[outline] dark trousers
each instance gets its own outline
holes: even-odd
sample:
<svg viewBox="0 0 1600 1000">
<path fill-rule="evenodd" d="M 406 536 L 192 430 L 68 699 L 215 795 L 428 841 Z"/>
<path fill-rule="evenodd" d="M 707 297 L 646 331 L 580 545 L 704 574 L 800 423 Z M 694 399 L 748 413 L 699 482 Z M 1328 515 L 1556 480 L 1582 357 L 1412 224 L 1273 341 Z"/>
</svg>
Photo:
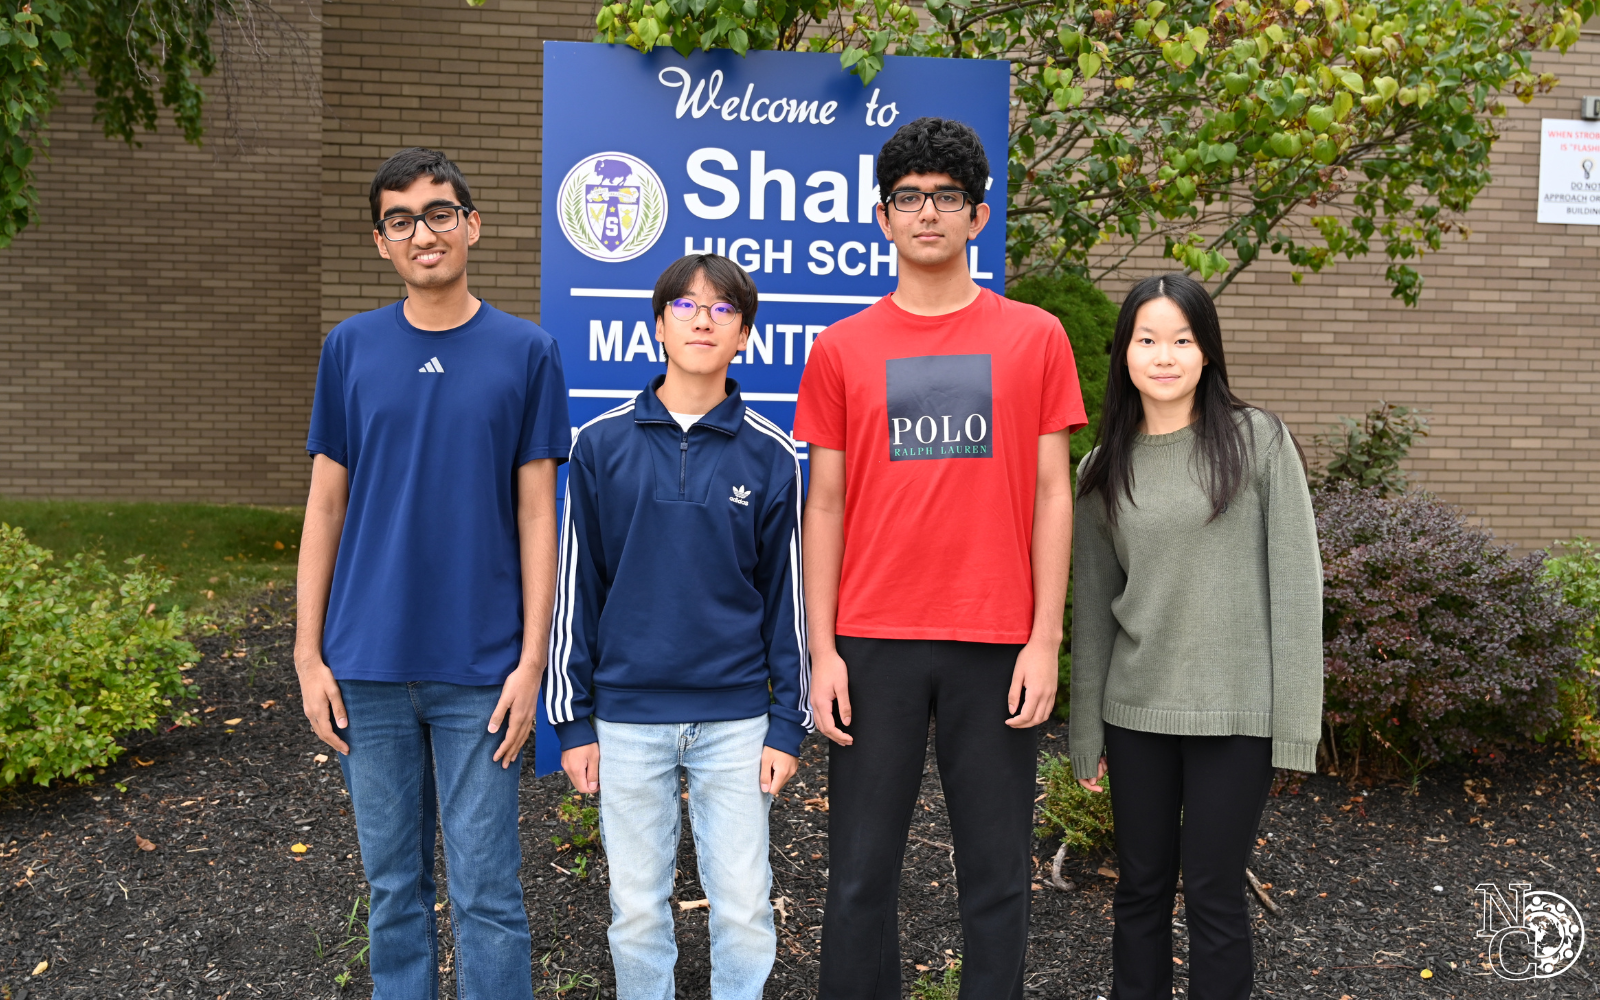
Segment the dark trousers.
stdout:
<svg viewBox="0 0 1600 1000">
<path fill-rule="evenodd" d="M 1246 736 L 1178 736 L 1135 731 L 1107 724 L 1105 733 L 1120 875 L 1114 897 L 1113 1000 L 1171 1000 L 1174 972 L 1171 923 L 1176 885 L 1181 865 L 1190 948 L 1189 997 L 1193 1000 L 1246 1000 L 1251 994 L 1254 973 L 1250 921 L 1245 898 L 1245 871 L 1272 778 L 1270 739 Z"/>
<path fill-rule="evenodd" d="M 901 1000 L 898 895 L 909 824 L 922 780 L 930 717 L 936 719 L 935 751 L 951 823 L 963 934 L 962 1000 L 1021 1000 L 1030 903 L 1032 801 L 1035 787 L 1036 730 L 1007 727 L 1007 695 L 1020 645 L 947 641 L 837 638 L 838 649 L 849 669 L 853 746 L 830 745 L 829 794 L 829 882 L 823 932 L 819 1000 Z"/>
</svg>

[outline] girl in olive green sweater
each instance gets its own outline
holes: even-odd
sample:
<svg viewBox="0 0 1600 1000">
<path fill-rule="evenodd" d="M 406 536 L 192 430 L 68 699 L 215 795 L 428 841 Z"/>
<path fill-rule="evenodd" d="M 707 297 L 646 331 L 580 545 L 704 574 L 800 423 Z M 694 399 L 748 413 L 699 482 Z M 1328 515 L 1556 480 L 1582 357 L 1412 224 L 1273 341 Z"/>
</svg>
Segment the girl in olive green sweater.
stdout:
<svg viewBox="0 0 1600 1000">
<path fill-rule="evenodd" d="M 1244 1000 L 1250 996 L 1254 965 L 1242 882 L 1274 767 L 1313 771 L 1320 728 L 1322 676 L 1320 558 L 1309 492 L 1298 446 L 1278 418 L 1242 403 L 1229 389 L 1217 315 L 1204 286 L 1180 273 L 1145 279 L 1132 289 L 1119 314 L 1098 446 L 1081 465 L 1075 519 L 1070 748 L 1075 777 L 1094 793 L 1109 771 L 1121 874 L 1114 901 L 1114 995 L 1120 1000 L 1171 999 L 1173 970 L 1170 917 L 1181 866 L 1190 941 L 1190 993 L 1220 1000 Z"/>
</svg>

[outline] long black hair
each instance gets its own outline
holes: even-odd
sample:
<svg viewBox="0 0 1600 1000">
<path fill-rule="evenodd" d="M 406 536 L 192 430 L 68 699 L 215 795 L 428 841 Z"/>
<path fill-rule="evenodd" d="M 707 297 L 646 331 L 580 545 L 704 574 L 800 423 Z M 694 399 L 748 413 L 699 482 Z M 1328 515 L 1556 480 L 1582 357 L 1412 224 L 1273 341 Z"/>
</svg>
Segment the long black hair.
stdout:
<svg viewBox="0 0 1600 1000">
<path fill-rule="evenodd" d="M 1213 519 L 1222 514 L 1243 485 L 1250 469 L 1255 430 L 1245 411 L 1252 408 L 1234 394 L 1229 386 L 1220 325 L 1213 301 L 1203 285 L 1186 274 L 1177 272 L 1149 277 L 1135 284 L 1121 306 L 1110 351 L 1110 363 L 1096 452 L 1078 480 L 1080 498 L 1099 492 L 1109 522 L 1115 525 L 1122 498 L 1133 504 L 1132 447 L 1144 414 L 1142 399 L 1128 374 L 1127 357 L 1139 308 L 1152 301 L 1166 298 L 1184 314 L 1195 342 L 1208 363 L 1202 369 L 1193 404 L 1196 465 L 1201 484 L 1211 502 Z M 1282 422 L 1274 420 L 1282 433 Z"/>
</svg>

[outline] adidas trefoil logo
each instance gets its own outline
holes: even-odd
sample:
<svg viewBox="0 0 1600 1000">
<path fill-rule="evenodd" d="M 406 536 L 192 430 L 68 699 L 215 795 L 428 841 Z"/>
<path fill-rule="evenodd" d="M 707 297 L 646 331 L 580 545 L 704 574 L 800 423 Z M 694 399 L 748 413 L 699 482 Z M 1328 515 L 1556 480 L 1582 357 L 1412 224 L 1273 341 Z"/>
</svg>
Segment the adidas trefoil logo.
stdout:
<svg viewBox="0 0 1600 1000">
<path fill-rule="evenodd" d="M 418 369 L 419 372 L 428 373 L 444 373 L 444 368 L 436 356 L 430 359 L 427 364 Z"/>
<path fill-rule="evenodd" d="M 732 487 L 732 495 L 728 498 L 731 502 L 744 506 L 749 506 L 748 498 L 752 493 L 742 485 Z"/>
</svg>

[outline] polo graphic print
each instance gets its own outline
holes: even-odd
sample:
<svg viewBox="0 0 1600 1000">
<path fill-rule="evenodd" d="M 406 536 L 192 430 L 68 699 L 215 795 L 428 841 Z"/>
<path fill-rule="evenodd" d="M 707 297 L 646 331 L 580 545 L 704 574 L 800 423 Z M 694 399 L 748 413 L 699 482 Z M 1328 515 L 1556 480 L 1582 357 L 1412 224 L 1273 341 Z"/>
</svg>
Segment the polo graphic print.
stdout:
<svg viewBox="0 0 1600 1000">
<path fill-rule="evenodd" d="M 886 360 L 885 388 L 889 423 L 890 461 L 959 458 L 992 458 L 992 425 L 993 399 L 990 354 L 903 358 Z"/>
<path fill-rule="evenodd" d="M 842 450 L 846 465 L 844 544 L 836 633 L 864 638 L 941 639 L 999 643 L 1026 642 L 1031 634 L 1033 611 L 1031 542 L 1039 436 L 1086 424 L 1070 342 L 1059 321 L 1045 311 L 983 290 L 970 306 L 939 317 L 904 312 L 889 296 L 820 333 L 801 381 L 794 436 L 818 449 Z"/>
</svg>

